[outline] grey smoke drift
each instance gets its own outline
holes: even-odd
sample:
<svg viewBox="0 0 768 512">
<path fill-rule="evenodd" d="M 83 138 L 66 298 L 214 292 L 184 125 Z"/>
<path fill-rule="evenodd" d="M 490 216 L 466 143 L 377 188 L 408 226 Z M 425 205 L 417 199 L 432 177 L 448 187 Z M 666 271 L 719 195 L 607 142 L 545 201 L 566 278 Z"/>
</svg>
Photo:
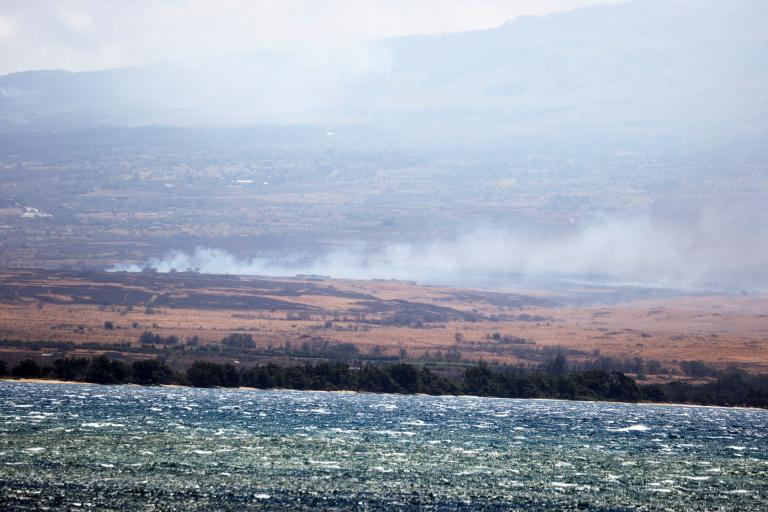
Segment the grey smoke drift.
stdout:
<svg viewBox="0 0 768 512">
<path fill-rule="evenodd" d="M 144 264 L 117 265 L 111 271 L 139 271 L 149 266 L 160 272 L 195 271 L 203 273 L 278 276 L 305 274 L 327 275 L 337 278 L 366 279 L 378 278 L 412 280 L 422 283 L 447 284 L 487 281 L 503 286 L 524 282 L 575 280 L 606 284 L 623 284 L 684 289 L 703 288 L 765 290 L 768 286 L 768 238 L 765 227 L 759 223 L 746 223 L 741 215 L 731 218 L 721 213 L 717 215 L 704 215 L 695 223 L 673 225 L 643 217 L 595 224 L 569 233 L 556 236 L 523 235 L 499 229 L 480 229 L 452 239 L 413 244 L 395 243 L 377 247 L 364 246 L 333 252 L 314 258 L 299 254 L 289 254 L 282 258 L 239 258 L 221 249 L 200 247 L 189 253 L 174 250 L 161 258 L 151 259 Z"/>
</svg>

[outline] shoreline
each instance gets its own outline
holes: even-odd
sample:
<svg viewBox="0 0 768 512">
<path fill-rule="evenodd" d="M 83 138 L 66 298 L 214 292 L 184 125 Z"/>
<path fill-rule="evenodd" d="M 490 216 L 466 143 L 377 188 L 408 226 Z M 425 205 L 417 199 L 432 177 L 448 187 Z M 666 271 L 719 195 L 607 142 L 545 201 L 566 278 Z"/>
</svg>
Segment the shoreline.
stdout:
<svg viewBox="0 0 768 512">
<path fill-rule="evenodd" d="M 280 391 L 349 394 L 369 394 L 380 395 L 470 398 L 539 401 L 548 401 L 568 403 L 586 403 L 591 404 L 598 403 L 605 404 L 672 407 L 685 408 L 706 408 L 755 411 L 768 411 L 768 409 L 759 407 L 696 404 L 690 403 L 655 402 L 644 401 L 634 402 L 623 402 L 612 400 L 573 400 L 557 398 L 532 398 L 487 396 L 463 394 L 459 395 L 446 394 L 434 395 L 419 393 L 392 393 L 349 390 L 320 390 L 285 388 L 258 388 L 246 386 L 232 387 L 198 387 L 180 384 L 142 385 L 130 383 L 116 384 L 102 384 L 80 381 L 70 381 L 57 379 L 0 377 L 0 384 L 5 382 L 27 384 L 86 385 L 110 387 L 117 386 L 125 386 L 145 388 L 169 388 L 202 389 L 225 391 L 242 391 L 275 392 Z"/>
</svg>

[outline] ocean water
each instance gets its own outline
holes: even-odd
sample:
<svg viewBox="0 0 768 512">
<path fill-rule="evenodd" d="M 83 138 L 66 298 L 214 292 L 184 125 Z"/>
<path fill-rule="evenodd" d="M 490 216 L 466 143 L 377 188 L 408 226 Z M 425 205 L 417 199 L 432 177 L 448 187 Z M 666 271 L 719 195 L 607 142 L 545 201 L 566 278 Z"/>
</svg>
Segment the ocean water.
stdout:
<svg viewBox="0 0 768 512">
<path fill-rule="evenodd" d="M 525 510 L 554 509 L 621 510 L 768 510 L 768 411 L 530 400 L 308 392 L 4 383 L 0 383 L 0 509 L 139 510 L 346 509 Z"/>
</svg>

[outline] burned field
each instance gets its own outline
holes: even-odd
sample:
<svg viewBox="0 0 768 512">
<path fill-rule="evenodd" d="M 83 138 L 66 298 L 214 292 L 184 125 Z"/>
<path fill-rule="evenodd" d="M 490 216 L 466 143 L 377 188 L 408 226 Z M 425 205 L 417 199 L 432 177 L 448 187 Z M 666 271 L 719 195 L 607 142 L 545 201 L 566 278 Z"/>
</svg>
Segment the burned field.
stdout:
<svg viewBox="0 0 768 512">
<path fill-rule="evenodd" d="M 230 276 L 209 276 L 194 274 L 110 273 L 51 271 L 44 276 L 34 271 L 22 271 L 11 276 L 4 275 L 0 284 L 0 301 L 6 302 L 23 301 L 34 301 L 40 304 L 113 306 L 129 308 L 140 307 L 145 308 L 158 307 L 202 309 L 286 310 L 290 311 L 313 309 L 306 305 L 273 297 L 299 297 L 303 295 L 331 296 L 365 300 L 375 299 L 367 295 L 340 291 L 310 283 L 282 282 L 242 278 Z"/>
<path fill-rule="evenodd" d="M 256 348 L 263 346 L 274 352 L 277 347 L 310 345 L 304 352 L 317 352 L 317 348 L 342 344 L 363 346 L 379 357 L 401 356 L 401 344 L 378 345 L 374 336 L 348 340 L 350 333 L 368 333 L 373 330 L 428 331 L 434 329 L 445 330 L 449 324 L 479 321 L 485 313 L 478 309 L 483 293 L 474 293 L 472 303 L 456 301 L 450 290 L 419 287 L 391 281 L 371 282 L 334 281 L 307 278 L 271 279 L 237 276 L 215 276 L 190 273 L 120 273 L 64 271 L 14 270 L 0 273 L 0 302 L 2 335 L 6 349 L 23 349 L 30 344 L 55 347 L 70 343 L 79 349 L 126 351 L 141 345 L 140 334 L 151 331 L 163 339 L 174 336 L 174 349 L 187 347 L 183 340 L 195 339 L 193 345 L 205 347 L 234 332 L 248 332 Z M 519 306 L 553 304 L 543 299 L 510 294 L 509 301 Z M 484 305 L 492 308 L 500 293 L 491 293 Z"/>
<path fill-rule="evenodd" d="M 338 300 L 350 303 L 349 312 L 374 315 L 371 320 L 385 323 L 387 318 L 396 323 L 395 317 L 410 317 L 411 321 L 441 322 L 469 317 L 471 313 L 443 305 L 417 302 L 398 298 L 382 298 L 373 294 L 337 287 L 334 282 L 343 286 L 347 282 L 316 279 L 268 279 L 252 277 L 187 273 L 153 273 L 51 271 L 21 270 L 0 273 L 0 302 L 8 304 L 35 302 L 38 306 L 51 305 L 90 305 L 131 309 L 138 308 L 172 308 L 209 310 L 286 311 L 310 311 L 320 314 L 335 314 L 322 306 L 302 301 L 303 298 Z M 510 294 L 507 302 L 519 308 L 534 305 L 554 305 L 547 300 Z M 502 294 L 490 292 L 486 295 L 477 292 L 471 295 L 473 302 L 495 305 Z M 434 302 L 463 298 L 463 294 L 446 294 L 445 298 L 435 295 Z"/>
<path fill-rule="evenodd" d="M 59 270 L 11 269 L 0 272 L 0 358 L 10 362 L 26 357 L 41 359 L 103 353 L 128 359 L 162 356 L 178 367 L 197 359 L 292 364 L 322 360 L 369 362 L 401 360 L 452 367 L 483 362 L 535 366 L 544 364 L 558 352 L 566 354 L 572 365 L 601 364 L 660 380 L 679 375 L 692 356 L 715 369 L 733 365 L 752 371 L 764 371 L 768 357 L 768 299 L 762 297 L 703 296 L 640 300 L 606 306 L 563 306 L 557 295 L 533 292 L 520 293 L 423 286 L 391 280 L 357 281 L 303 277 L 273 278 L 187 273 L 135 273 Z"/>
</svg>

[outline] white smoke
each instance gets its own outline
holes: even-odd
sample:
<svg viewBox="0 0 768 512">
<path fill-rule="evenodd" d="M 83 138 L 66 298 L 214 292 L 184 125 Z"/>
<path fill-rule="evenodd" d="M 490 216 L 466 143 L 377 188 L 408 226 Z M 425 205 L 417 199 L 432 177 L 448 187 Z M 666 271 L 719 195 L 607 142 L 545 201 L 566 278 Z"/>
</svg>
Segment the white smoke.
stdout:
<svg viewBox="0 0 768 512">
<path fill-rule="evenodd" d="M 744 234 L 721 214 L 715 217 L 703 216 L 696 222 L 683 225 L 668 225 L 646 217 L 595 224 L 566 234 L 543 236 L 525 235 L 500 229 L 480 229 L 455 238 L 425 243 L 395 243 L 377 247 L 361 246 L 312 258 L 299 254 L 290 254 L 285 257 L 241 259 L 221 249 L 199 247 L 190 253 L 175 251 L 141 265 L 117 265 L 112 271 L 138 271 L 148 266 L 160 272 L 179 271 L 196 271 L 201 273 L 282 276 L 301 274 L 327 275 L 337 278 L 368 279 L 378 278 L 412 280 L 424 283 L 455 284 L 459 282 L 483 279 L 505 285 L 504 278 L 539 280 L 575 279 L 606 283 L 683 288 L 709 287 L 758 289 L 765 286 L 768 275 L 768 239 L 763 232 Z"/>
</svg>

